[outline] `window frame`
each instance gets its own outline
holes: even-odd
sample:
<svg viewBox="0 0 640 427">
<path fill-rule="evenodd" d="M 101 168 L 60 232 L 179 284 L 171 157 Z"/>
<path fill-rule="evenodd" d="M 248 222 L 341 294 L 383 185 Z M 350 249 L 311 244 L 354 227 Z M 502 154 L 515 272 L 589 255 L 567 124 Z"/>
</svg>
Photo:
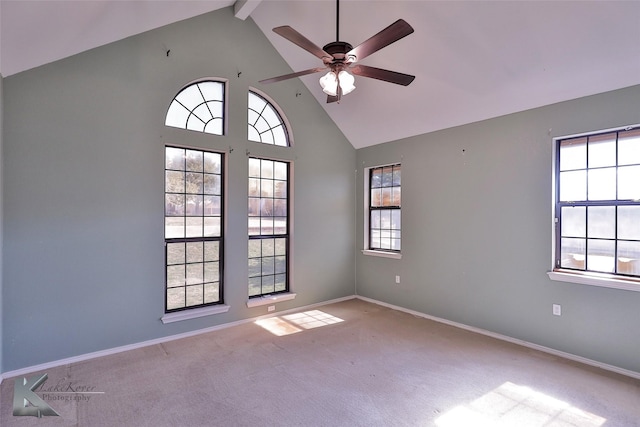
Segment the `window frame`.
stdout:
<svg viewBox="0 0 640 427">
<path fill-rule="evenodd" d="M 616 190 L 616 198 L 607 200 L 588 200 L 572 201 L 560 201 L 560 149 L 562 141 L 584 138 L 595 137 L 612 133 L 616 133 L 616 158 L 615 167 L 617 176 L 619 167 L 628 165 L 619 165 L 617 155 L 617 144 L 621 132 L 640 129 L 640 125 L 631 125 L 584 133 L 557 137 L 553 137 L 552 210 L 552 249 L 551 270 L 547 273 L 551 280 L 596 286 L 640 292 L 640 276 L 629 275 L 618 273 L 607 273 L 594 270 L 587 270 L 587 265 L 582 269 L 574 269 L 561 266 L 561 251 L 562 225 L 561 208 L 571 206 L 585 207 L 585 213 L 588 207 L 599 206 L 617 207 L 622 206 L 640 206 L 640 200 L 618 199 Z M 612 239 L 615 243 L 615 253 L 617 254 L 617 245 L 620 240 L 625 241 L 629 239 L 618 239 L 617 228 L 614 224 L 616 236 Z M 587 165 L 585 171 L 596 169 Z M 588 230 L 584 237 L 585 241 L 589 239 Z M 614 267 L 617 262 L 617 255 L 614 256 Z"/>
<path fill-rule="evenodd" d="M 249 138 L 249 128 L 247 131 L 247 137 L 248 141 L 275 147 L 286 148 L 294 147 L 294 139 L 290 124 L 286 116 L 277 103 L 271 99 L 268 95 L 263 92 L 252 87 L 250 87 L 247 93 L 247 126 L 255 128 L 254 124 L 249 123 L 249 111 L 255 111 L 259 120 L 262 116 L 264 109 L 260 112 L 251 109 L 249 105 L 249 98 L 252 94 L 264 101 L 267 106 L 272 108 L 279 121 L 279 126 L 282 126 L 286 140 L 286 145 L 279 145 L 274 143 L 266 142 L 261 139 L 260 141 Z M 270 126 L 270 130 L 271 130 L 278 126 L 272 126 L 272 124 L 267 121 Z M 256 130 L 260 136 L 261 133 Z"/>
<path fill-rule="evenodd" d="M 216 136 L 224 136 L 227 134 L 228 124 L 228 98 L 229 94 L 228 79 L 213 77 L 209 77 L 192 81 L 183 86 L 172 98 L 166 110 L 164 123 L 167 127 Z M 200 130 L 190 129 L 188 126 L 188 118 L 184 126 L 179 126 L 168 124 L 169 114 L 172 109 L 175 101 L 179 104 L 192 115 L 194 111 L 197 107 L 191 110 L 179 101 L 177 97 L 192 86 L 195 86 L 202 83 L 216 83 L 222 86 L 222 100 L 208 100 L 203 98 L 205 104 L 213 101 L 222 103 L 222 128 L 221 133 L 207 132 L 204 129 Z M 206 123 L 204 127 L 206 130 Z"/>
<path fill-rule="evenodd" d="M 402 161 L 396 162 L 368 167 L 365 167 L 363 171 L 364 191 L 364 206 L 363 231 L 364 235 L 363 248 L 361 252 L 365 255 L 373 256 L 396 259 L 402 259 L 402 249 L 398 250 L 379 248 L 371 248 L 371 229 L 370 225 L 371 211 L 371 176 L 374 169 L 382 169 L 386 167 L 392 167 L 399 166 L 402 170 Z M 402 212 L 402 201 L 399 206 L 393 206 L 392 209 L 396 209 Z M 376 208 L 373 210 L 388 209 L 391 207 L 385 207 L 381 208 Z M 400 234 L 403 228 L 400 227 Z M 403 241 L 401 236 L 400 241 Z"/>
<path fill-rule="evenodd" d="M 252 218 L 262 218 L 262 215 L 252 215 L 250 210 L 247 211 L 248 243 L 247 259 L 249 264 L 251 259 L 262 258 L 264 257 L 249 257 L 249 253 L 251 241 L 273 239 L 285 239 L 285 288 L 278 291 L 266 292 L 262 292 L 259 294 L 251 294 L 249 279 L 259 277 L 264 277 L 269 275 L 251 276 L 251 270 L 249 269 L 247 293 L 249 307 L 260 305 L 275 301 L 291 299 L 296 296 L 291 291 L 291 268 L 292 264 L 291 260 L 292 227 L 292 172 L 293 166 L 292 162 L 288 160 L 276 159 L 265 156 L 253 156 L 249 155 L 247 158 L 247 165 L 253 160 L 266 161 L 284 164 L 286 168 L 286 225 L 284 233 L 276 233 L 275 226 L 272 234 L 250 234 L 249 223 Z M 249 179 L 256 179 L 255 176 L 250 175 L 250 169 L 248 165 L 247 182 L 249 186 Z M 248 191 L 247 202 L 250 203 L 251 199 L 257 199 Z M 283 181 L 273 178 L 265 178 L 275 181 Z M 270 197 L 275 200 L 283 198 Z M 262 170 L 259 179 L 262 180 Z M 262 197 L 256 198 L 262 202 Z M 274 277 L 278 274 L 274 271 Z"/>
<path fill-rule="evenodd" d="M 224 152 L 196 147 L 173 144 L 165 144 L 164 149 L 164 156 L 165 160 L 164 167 L 165 182 L 164 186 L 165 202 L 164 251 L 165 255 L 164 260 L 165 269 L 164 278 L 164 315 L 161 319 L 164 324 L 191 318 L 226 312 L 230 308 L 224 302 L 224 280 L 225 224 L 226 156 Z M 185 194 L 185 204 L 188 193 L 185 186 L 184 193 L 180 192 L 168 191 L 166 173 L 175 170 L 167 168 L 167 150 L 172 148 L 182 150 L 200 152 L 203 156 L 203 186 L 204 184 L 204 177 L 207 173 L 204 169 L 204 153 L 210 153 L 220 156 L 220 173 L 210 173 L 219 176 L 219 194 L 220 201 L 219 212 L 219 235 L 215 236 L 200 236 L 187 236 L 186 231 L 183 237 L 167 237 L 166 218 L 172 216 L 167 216 L 166 205 L 167 194 Z M 185 256 L 186 258 L 186 244 L 202 242 L 205 246 L 208 241 L 218 241 L 218 300 L 213 302 L 204 302 L 204 288 L 203 292 L 203 304 L 187 305 L 187 300 L 185 295 L 185 307 L 169 308 L 168 284 L 168 270 L 169 266 L 181 264 L 169 264 L 168 253 L 169 244 L 185 243 Z M 191 263 L 185 258 L 185 276 L 187 266 Z M 203 206 L 202 219 L 205 228 L 204 218 L 206 217 Z M 202 287 L 210 282 L 205 282 L 204 269 Z M 185 228 L 188 215 L 184 211 Z M 206 263 L 203 252 L 203 270 Z M 185 169 L 184 173 L 199 173 L 194 171 L 189 172 Z M 207 195 L 203 187 L 202 196 Z M 185 281 L 185 293 L 188 286 Z"/>
</svg>

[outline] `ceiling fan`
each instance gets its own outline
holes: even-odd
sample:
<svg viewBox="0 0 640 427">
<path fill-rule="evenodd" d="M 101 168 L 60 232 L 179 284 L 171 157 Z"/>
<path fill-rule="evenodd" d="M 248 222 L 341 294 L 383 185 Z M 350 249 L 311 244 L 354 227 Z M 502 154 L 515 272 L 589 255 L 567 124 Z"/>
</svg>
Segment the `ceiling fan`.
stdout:
<svg viewBox="0 0 640 427">
<path fill-rule="evenodd" d="M 356 64 L 356 62 L 361 60 L 381 49 L 413 33 L 413 28 L 403 19 L 398 20 L 354 48 L 351 44 L 341 41 L 339 37 L 339 0 L 336 0 L 336 41 L 328 43 L 321 49 L 316 45 L 290 26 L 282 26 L 273 28 L 274 32 L 309 52 L 323 61 L 323 66 L 309 69 L 263 80 L 259 83 L 272 83 L 319 72 L 329 70 L 320 80 L 320 84 L 327 95 L 327 103 L 339 102 L 342 96 L 347 94 L 355 89 L 355 79 L 352 74 L 406 86 L 414 80 L 415 76 L 364 65 Z"/>
</svg>

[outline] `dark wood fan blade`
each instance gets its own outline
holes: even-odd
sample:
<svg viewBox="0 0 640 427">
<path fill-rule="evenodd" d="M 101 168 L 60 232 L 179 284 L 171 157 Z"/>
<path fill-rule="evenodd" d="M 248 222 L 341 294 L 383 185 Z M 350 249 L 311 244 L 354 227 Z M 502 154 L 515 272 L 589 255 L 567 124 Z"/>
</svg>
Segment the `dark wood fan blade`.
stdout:
<svg viewBox="0 0 640 427">
<path fill-rule="evenodd" d="M 356 65 L 349 69 L 353 74 L 380 80 L 405 86 L 408 86 L 415 78 L 415 76 L 373 67 L 364 65 Z"/>
<path fill-rule="evenodd" d="M 282 26 L 280 27 L 273 28 L 273 31 L 283 37 L 319 58 L 322 59 L 327 58 L 331 60 L 333 56 L 329 54 L 309 40 L 290 26 Z"/>
<path fill-rule="evenodd" d="M 326 67 L 318 67 L 316 68 L 308 69 L 306 70 L 288 74 L 266 79 L 259 81 L 260 83 L 265 84 L 277 82 L 314 73 L 319 72 L 326 70 Z"/>
<path fill-rule="evenodd" d="M 414 32 L 414 30 L 405 20 L 400 19 L 395 22 L 348 52 L 346 56 L 354 55 L 357 61 L 361 60 L 375 52 L 389 45 Z"/>
</svg>

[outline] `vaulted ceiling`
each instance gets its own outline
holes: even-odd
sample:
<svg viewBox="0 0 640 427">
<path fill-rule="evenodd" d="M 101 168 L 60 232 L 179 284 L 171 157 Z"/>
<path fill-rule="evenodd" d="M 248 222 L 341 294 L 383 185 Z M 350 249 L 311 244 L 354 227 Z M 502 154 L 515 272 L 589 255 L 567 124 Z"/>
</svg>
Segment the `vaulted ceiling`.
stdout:
<svg viewBox="0 0 640 427">
<path fill-rule="evenodd" d="M 404 19 L 415 29 L 414 33 L 364 59 L 362 64 L 416 75 L 415 81 L 406 87 L 356 76 L 356 90 L 337 103 L 327 104 L 325 95 L 318 84 L 319 74 L 299 77 L 356 149 L 593 94 L 640 84 L 640 1 L 400 1 L 341 0 L 340 5 L 340 39 L 356 46 L 399 18 Z M 290 25 L 320 47 L 336 39 L 336 5 L 334 0 L 301 1 L 257 0 L 212 0 L 202 1 L 150 0 L 36 1 L 0 0 L 0 73 L 6 77 L 95 47 L 174 22 L 233 5 L 237 19 L 252 19 L 295 72 L 321 65 L 319 59 L 271 31 L 274 26 Z"/>
</svg>

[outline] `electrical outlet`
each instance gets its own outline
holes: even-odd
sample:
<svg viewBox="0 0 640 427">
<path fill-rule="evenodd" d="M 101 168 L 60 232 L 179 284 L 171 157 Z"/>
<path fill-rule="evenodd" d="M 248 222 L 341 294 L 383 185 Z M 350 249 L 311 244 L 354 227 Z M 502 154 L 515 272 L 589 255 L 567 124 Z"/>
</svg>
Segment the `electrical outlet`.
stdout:
<svg viewBox="0 0 640 427">
<path fill-rule="evenodd" d="M 273 304 L 272 306 L 268 306 L 268 312 L 271 312 L 275 310 L 275 306 Z"/>
<path fill-rule="evenodd" d="M 395 277 L 395 283 L 398 284 L 400 283 L 400 277 L 401 276 L 397 275 Z"/>
<path fill-rule="evenodd" d="M 561 305 L 557 304 L 553 304 L 552 309 L 553 315 L 560 316 L 561 316 Z"/>
</svg>

